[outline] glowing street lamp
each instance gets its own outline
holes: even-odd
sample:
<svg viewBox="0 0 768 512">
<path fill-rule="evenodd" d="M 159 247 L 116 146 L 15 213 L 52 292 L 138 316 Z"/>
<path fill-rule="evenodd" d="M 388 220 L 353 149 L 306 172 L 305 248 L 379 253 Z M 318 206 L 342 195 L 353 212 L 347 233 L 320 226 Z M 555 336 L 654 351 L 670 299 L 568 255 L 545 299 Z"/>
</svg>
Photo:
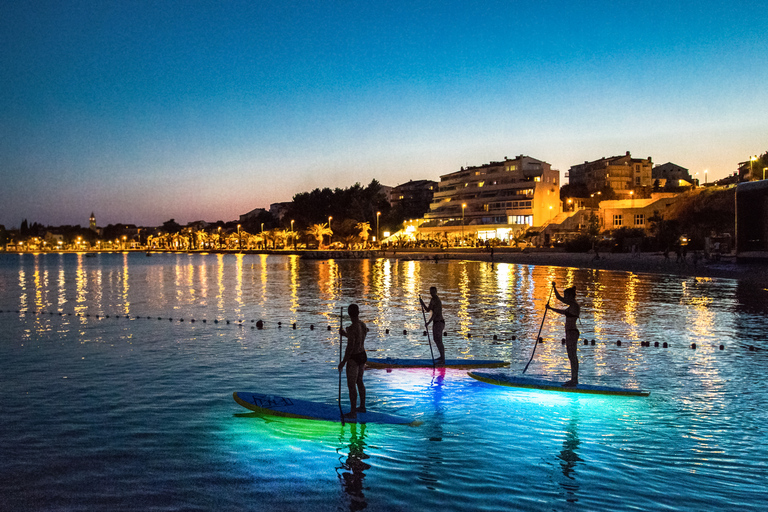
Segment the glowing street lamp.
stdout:
<svg viewBox="0 0 768 512">
<path fill-rule="evenodd" d="M 708 170 L 705 169 L 704 171 L 705 179 L 705 186 L 707 183 L 707 176 Z"/>
<path fill-rule="evenodd" d="M 241 229 L 241 225 L 239 224 L 237 225 L 238 233 L 238 250 L 242 250 L 242 244 Z"/>
<path fill-rule="evenodd" d="M 753 162 L 757 160 L 757 158 L 756 156 L 752 156 L 751 158 L 750 156 L 750 179 L 752 178 L 753 170 Z"/>
<path fill-rule="evenodd" d="M 332 216 L 329 216 L 328 219 L 328 227 L 331 232 L 329 235 L 329 247 L 332 242 L 332 234 L 331 224 Z"/>
<path fill-rule="evenodd" d="M 291 233 L 293 241 L 293 245 L 294 251 L 296 248 L 296 239 L 294 229 L 294 220 L 291 220 Z"/>
<path fill-rule="evenodd" d="M 379 244 L 380 246 L 379 229 L 379 220 L 381 213 L 380 211 L 377 211 L 376 215 L 377 231 L 376 240 Z"/>
<path fill-rule="evenodd" d="M 462 206 L 462 243 L 463 245 L 464 237 L 464 221 L 465 213 L 466 203 L 463 203 Z"/>
</svg>

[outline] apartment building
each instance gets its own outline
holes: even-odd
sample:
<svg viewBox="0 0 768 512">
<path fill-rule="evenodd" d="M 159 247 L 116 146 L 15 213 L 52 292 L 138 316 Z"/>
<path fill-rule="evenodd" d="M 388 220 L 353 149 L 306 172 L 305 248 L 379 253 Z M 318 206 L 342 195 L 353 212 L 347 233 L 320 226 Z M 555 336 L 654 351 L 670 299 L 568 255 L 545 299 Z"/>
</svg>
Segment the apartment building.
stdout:
<svg viewBox="0 0 768 512">
<path fill-rule="evenodd" d="M 559 171 L 551 169 L 550 164 L 524 155 L 511 159 L 505 157 L 502 161 L 466 168 L 441 176 L 438 188 L 433 197 L 429 212 L 424 215 L 424 221 L 419 227 L 419 233 L 431 235 L 473 237 L 484 239 L 496 238 L 507 240 L 516 232 L 527 227 L 544 225 L 555 217 L 562 210 L 559 195 L 560 180 Z"/>
<path fill-rule="evenodd" d="M 623 156 L 606 157 L 590 162 L 586 161 L 582 164 L 572 166 L 568 171 L 569 184 L 576 185 L 585 184 L 590 194 L 609 187 L 619 194 L 626 193 L 638 187 L 649 187 L 653 185 L 652 170 L 653 165 L 651 157 L 644 159 L 632 158 L 628 150 Z"/>
</svg>

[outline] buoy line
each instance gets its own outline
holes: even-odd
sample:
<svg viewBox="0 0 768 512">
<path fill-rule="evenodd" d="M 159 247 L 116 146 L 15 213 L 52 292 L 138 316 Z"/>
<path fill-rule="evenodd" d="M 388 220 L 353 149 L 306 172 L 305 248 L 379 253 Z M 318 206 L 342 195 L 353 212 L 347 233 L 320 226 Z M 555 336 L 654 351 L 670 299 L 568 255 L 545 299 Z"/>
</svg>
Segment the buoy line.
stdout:
<svg viewBox="0 0 768 512">
<path fill-rule="evenodd" d="M 107 319 L 153 320 L 174 322 L 174 317 L 153 316 L 75 313 L 69 313 L 39 310 L 0 310 L 0 314 L 6 313 L 24 315 L 48 316 L 94 318 L 98 320 Z M 210 320 L 206 319 L 198 320 L 204 324 L 210 323 L 214 324 L 235 325 L 241 328 L 249 323 L 253 324 L 250 329 L 264 330 L 266 324 L 263 320 L 227 319 L 217 319 Z M 614 342 L 582 339 L 578 342 L 584 346 L 628 347 L 636 345 L 638 341 L 623 341 L 619 339 Z M 507 338 L 502 338 L 497 334 L 491 335 L 479 335 L 475 338 L 484 339 L 488 338 L 495 342 L 505 342 L 518 341 L 524 343 L 530 341 L 523 336 L 519 341 L 517 335 L 511 335 Z M 668 342 L 656 342 L 652 343 L 654 348 L 672 348 L 672 344 Z M 175 320 L 179 323 L 189 322 L 194 323 L 198 322 L 195 318 L 187 319 L 180 317 Z M 694 342 L 686 346 L 690 350 L 696 350 L 704 346 Z M 748 345 L 744 347 L 750 351 L 760 351 L 764 349 L 752 345 Z M 640 340 L 640 347 L 652 347 L 651 342 Z M 290 324 L 292 330 L 297 330 L 301 328 L 296 321 Z M 712 346 L 721 351 L 725 350 L 725 344 L 716 344 Z M 283 322 L 279 320 L 276 324 L 278 329 L 283 329 Z M 466 332 L 465 339 L 473 339 L 472 333 Z M 314 332 L 316 324 L 309 324 L 308 329 Z M 538 343 L 543 344 L 547 343 L 547 339 L 539 338 Z M 403 329 L 401 334 L 407 336 L 410 331 Z M 385 334 L 390 335 L 390 328 L 385 328 Z M 333 326 L 327 325 L 326 330 L 331 331 Z M 428 336 L 427 331 L 422 331 L 422 336 Z M 561 338 L 561 344 L 565 346 L 565 339 Z M 448 336 L 450 331 L 444 331 L 444 336 Z M 679 344 L 675 348 L 683 347 L 685 345 Z"/>
</svg>

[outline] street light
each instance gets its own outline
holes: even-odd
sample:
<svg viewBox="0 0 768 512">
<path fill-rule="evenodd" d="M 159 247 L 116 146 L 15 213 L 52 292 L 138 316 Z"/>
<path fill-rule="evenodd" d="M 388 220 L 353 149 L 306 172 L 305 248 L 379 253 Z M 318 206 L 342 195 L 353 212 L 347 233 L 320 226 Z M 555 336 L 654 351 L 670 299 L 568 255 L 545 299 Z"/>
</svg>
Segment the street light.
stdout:
<svg viewBox="0 0 768 512">
<path fill-rule="evenodd" d="M 293 245 L 294 251 L 296 248 L 296 244 L 294 228 L 294 220 L 291 220 L 291 232 L 293 241 Z"/>
<path fill-rule="evenodd" d="M 379 220 L 381 213 L 380 211 L 377 211 L 376 215 L 377 215 L 376 219 L 377 225 L 377 233 L 376 240 L 379 244 L 379 247 L 381 244 L 379 234 Z"/>
<path fill-rule="evenodd" d="M 242 244 L 241 229 L 241 225 L 239 224 L 237 225 L 238 233 L 238 239 L 239 237 L 238 245 L 238 249 L 241 250 L 242 250 Z"/>
<path fill-rule="evenodd" d="M 755 156 L 751 156 L 750 159 L 750 179 L 752 178 L 753 170 L 753 162 L 757 160 L 757 157 Z"/>
<path fill-rule="evenodd" d="M 705 168 L 704 172 L 705 176 L 705 186 L 708 183 L 707 178 L 708 169 L 707 171 Z"/>
<path fill-rule="evenodd" d="M 332 216 L 329 216 L 328 219 L 328 227 L 330 232 L 329 237 L 329 246 L 331 245 L 332 241 L 332 235 L 333 233 L 331 228 L 331 224 Z"/>
</svg>

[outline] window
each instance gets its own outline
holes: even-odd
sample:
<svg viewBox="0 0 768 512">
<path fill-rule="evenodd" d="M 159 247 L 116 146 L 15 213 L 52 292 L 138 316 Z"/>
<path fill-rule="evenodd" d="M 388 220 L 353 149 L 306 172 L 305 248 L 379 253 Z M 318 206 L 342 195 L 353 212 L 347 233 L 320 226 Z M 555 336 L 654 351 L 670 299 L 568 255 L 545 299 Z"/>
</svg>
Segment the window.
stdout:
<svg viewBox="0 0 768 512">
<path fill-rule="evenodd" d="M 638 226 L 644 226 L 644 214 L 635 214 L 635 225 Z"/>
<path fill-rule="evenodd" d="M 613 223 L 614 227 L 618 227 L 622 226 L 623 219 L 621 218 L 624 217 L 620 214 L 617 214 L 613 215 Z"/>
<path fill-rule="evenodd" d="M 641 176 L 640 178 L 639 176 L 635 178 L 635 182 L 636 186 L 640 186 L 641 184 Z"/>
</svg>

